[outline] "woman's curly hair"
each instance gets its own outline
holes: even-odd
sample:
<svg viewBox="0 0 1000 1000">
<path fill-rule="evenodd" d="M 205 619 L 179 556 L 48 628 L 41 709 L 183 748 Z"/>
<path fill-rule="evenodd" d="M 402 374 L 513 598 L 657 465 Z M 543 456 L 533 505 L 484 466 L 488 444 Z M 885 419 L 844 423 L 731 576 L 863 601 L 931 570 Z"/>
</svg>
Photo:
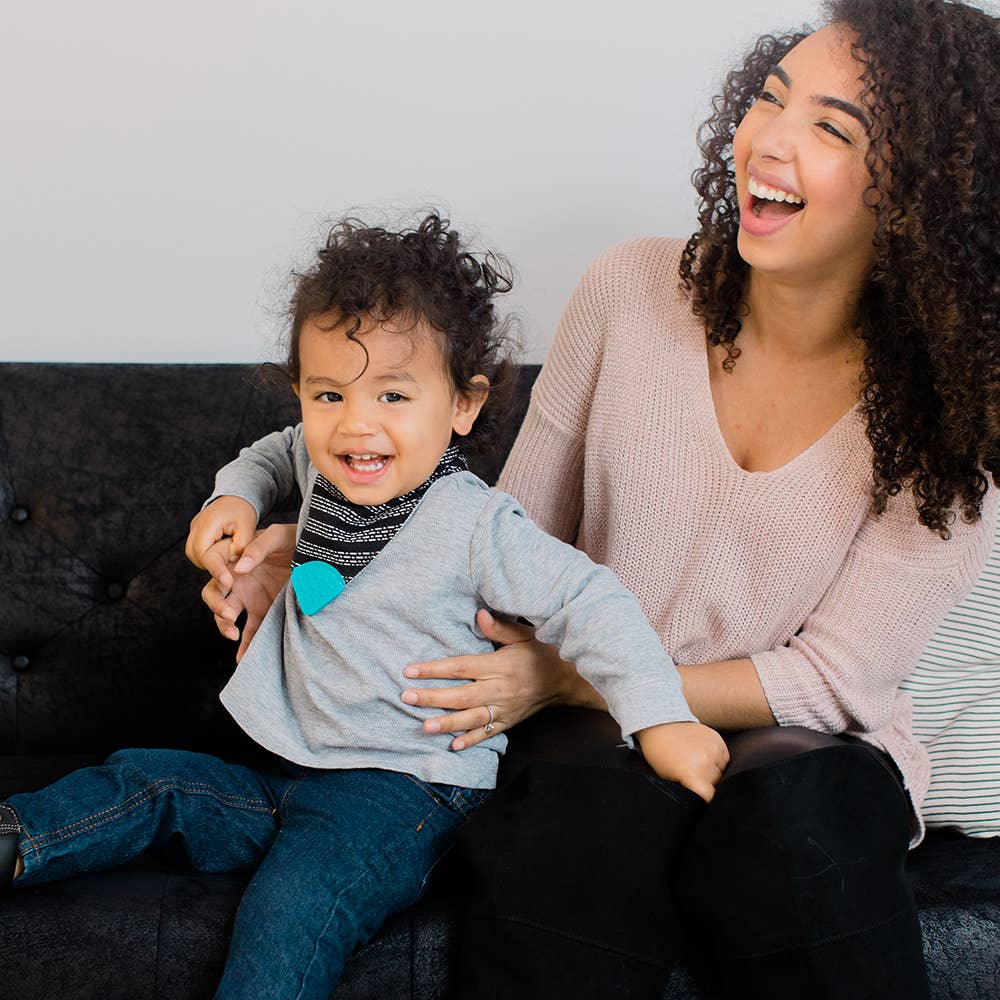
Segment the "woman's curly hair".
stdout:
<svg viewBox="0 0 1000 1000">
<path fill-rule="evenodd" d="M 873 505 L 881 513 L 889 497 L 911 487 L 920 522 L 947 539 L 957 506 L 967 521 L 977 520 L 988 484 L 984 469 L 997 483 L 1000 470 L 1000 20 L 970 6 L 941 0 L 830 0 L 824 5 L 829 22 L 847 26 L 854 36 L 853 53 L 863 68 L 861 102 L 870 113 L 868 168 L 872 179 L 866 197 L 876 213 L 873 271 L 859 301 L 855 323 L 865 347 L 861 401 L 873 454 Z M 698 138 L 704 163 L 692 178 L 700 198 L 699 229 L 687 243 L 680 267 L 681 284 L 691 293 L 694 310 L 705 322 L 709 341 L 727 348 L 726 368 L 736 363 L 747 267 L 736 249 L 739 218 L 731 144 L 736 127 L 759 94 L 771 69 L 807 32 L 762 36 L 741 66 L 730 73 Z"/>
<path fill-rule="evenodd" d="M 437 332 L 444 365 L 455 391 L 473 396 L 482 388 L 471 380 L 480 373 L 490 379 L 490 393 L 470 434 L 463 438 L 463 451 L 482 454 L 489 451 L 496 427 L 506 418 L 516 388 L 516 367 L 513 356 L 517 346 L 510 317 L 498 317 L 493 298 L 512 289 L 514 273 L 505 258 L 495 253 L 475 254 L 463 247 L 460 236 L 438 212 L 431 212 L 414 227 L 393 231 L 349 217 L 333 225 L 311 268 L 293 275 L 294 285 L 289 307 L 289 334 L 284 372 L 293 383 L 299 383 L 299 341 L 304 322 L 320 317 L 332 327 L 346 324 L 343 333 L 367 352 L 358 332 L 367 322 L 403 321 L 402 336 L 424 322 Z"/>
</svg>

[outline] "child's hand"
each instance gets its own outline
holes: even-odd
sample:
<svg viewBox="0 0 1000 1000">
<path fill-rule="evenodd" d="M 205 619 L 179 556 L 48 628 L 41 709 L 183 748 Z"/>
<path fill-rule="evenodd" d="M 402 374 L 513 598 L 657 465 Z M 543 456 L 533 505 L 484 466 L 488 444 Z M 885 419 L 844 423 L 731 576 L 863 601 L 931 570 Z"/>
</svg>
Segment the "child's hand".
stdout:
<svg viewBox="0 0 1000 1000">
<path fill-rule="evenodd" d="M 294 524 L 271 525 L 258 533 L 246 547 L 237 563 L 227 563 L 233 579 L 231 587 L 224 587 L 218 578 L 211 578 L 202 590 L 202 599 L 213 612 L 216 625 L 222 635 L 231 640 L 240 640 L 235 659 L 238 663 L 282 587 L 288 581 L 290 562 L 294 551 L 296 528 Z M 218 560 L 226 564 L 229 542 L 224 538 L 214 546 Z M 246 618 L 241 632 L 235 622 L 245 610 Z"/>
<path fill-rule="evenodd" d="M 695 722 L 678 722 L 652 726 L 636 734 L 645 758 L 659 777 L 679 783 L 708 802 L 714 797 L 715 790 L 729 762 L 729 754 L 724 740 L 715 730 Z"/>
<path fill-rule="evenodd" d="M 253 537 L 257 526 L 257 515 L 253 506 L 246 500 L 233 496 L 223 496 L 216 499 L 192 519 L 185 547 L 185 552 L 190 561 L 199 567 L 207 570 L 228 590 L 234 583 L 228 564 L 237 560 Z M 219 539 L 230 538 L 228 549 L 216 545 Z"/>
</svg>

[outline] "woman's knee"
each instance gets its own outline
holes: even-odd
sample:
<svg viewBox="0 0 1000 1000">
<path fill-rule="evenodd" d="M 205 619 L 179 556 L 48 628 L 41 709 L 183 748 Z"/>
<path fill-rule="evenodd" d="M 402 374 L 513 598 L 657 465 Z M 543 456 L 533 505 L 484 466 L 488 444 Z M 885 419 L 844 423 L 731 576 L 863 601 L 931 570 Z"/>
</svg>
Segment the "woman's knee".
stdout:
<svg viewBox="0 0 1000 1000">
<path fill-rule="evenodd" d="M 734 733 L 725 738 L 730 755 L 730 762 L 723 780 L 739 773 L 815 750 L 844 745 L 840 737 L 797 726 L 773 726 Z"/>
<path fill-rule="evenodd" d="M 723 950 L 738 950 L 752 938 L 754 949 L 780 948 L 814 939 L 855 932 L 860 925 L 891 917 L 910 902 L 903 872 L 909 837 L 909 803 L 888 761 L 871 747 L 836 740 L 835 744 L 778 758 L 733 775 L 720 785 L 715 799 L 695 829 L 681 858 L 679 889 L 685 908 L 712 926 Z"/>
</svg>

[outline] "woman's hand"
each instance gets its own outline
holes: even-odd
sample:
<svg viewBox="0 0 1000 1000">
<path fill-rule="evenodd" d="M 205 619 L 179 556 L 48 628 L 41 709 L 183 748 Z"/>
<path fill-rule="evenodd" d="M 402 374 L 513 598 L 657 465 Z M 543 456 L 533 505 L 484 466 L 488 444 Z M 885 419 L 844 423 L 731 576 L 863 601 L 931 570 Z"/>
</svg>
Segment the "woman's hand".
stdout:
<svg viewBox="0 0 1000 1000">
<path fill-rule="evenodd" d="M 213 613 L 216 625 L 222 635 L 232 640 L 241 640 L 235 657 L 238 663 L 274 600 L 288 579 L 295 542 L 295 524 L 271 526 L 257 533 L 245 547 L 242 555 L 235 563 L 228 560 L 229 538 L 223 538 L 212 547 L 213 555 L 223 558 L 231 586 L 226 587 L 216 575 L 202 589 L 202 599 Z M 244 610 L 247 616 L 241 634 L 234 622 Z M 219 560 L 210 558 L 209 562 L 216 566 Z"/>
<path fill-rule="evenodd" d="M 538 641 L 532 627 L 497 620 L 485 609 L 478 611 L 476 621 L 483 635 L 502 647 L 492 653 L 474 654 L 409 665 L 403 672 L 407 678 L 457 679 L 469 681 L 460 686 L 407 689 L 401 699 L 408 704 L 451 710 L 449 714 L 425 720 L 424 729 L 428 733 L 455 732 L 463 734 L 451 742 L 452 749 L 461 750 L 475 745 L 497 733 L 503 732 L 542 709 L 554 704 L 572 704 L 600 708 L 606 707 L 593 688 L 580 678 L 573 665 L 560 659 L 556 648 Z M 484 728 L 491 721 L 490 707 L 493 711 L 491 732 L 487 733 Z"/>
</svg>

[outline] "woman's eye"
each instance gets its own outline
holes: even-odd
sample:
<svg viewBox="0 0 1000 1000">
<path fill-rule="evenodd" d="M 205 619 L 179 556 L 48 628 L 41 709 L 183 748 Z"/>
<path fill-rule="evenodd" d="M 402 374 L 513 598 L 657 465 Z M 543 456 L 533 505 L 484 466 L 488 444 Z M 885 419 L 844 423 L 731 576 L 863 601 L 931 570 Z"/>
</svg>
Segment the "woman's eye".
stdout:
<svg viewBox="0 0 1000 1000">
<path fill-rule="evenodd" d="M 849 137 L 844 134 L 831 124 L 827 122 L 821 122 L 817 123 L 819 127 L 830 134 L 846 143 L 850 144 L 851 141 Z"/>
<path fill-rule="evenodd" d="M 401 393 L 389 391 L 384 393 L 379 397 L 382 401 L 390 403 L 401 402 L 407 398 Z"/>
<path fill-rule="evenodd" d="M 781 103 L 774 94 L 769 91 L 765 90 L 760 93 L 758 98 L 759 100 L 774 104 L 780 107 Z"/>
</svg>

